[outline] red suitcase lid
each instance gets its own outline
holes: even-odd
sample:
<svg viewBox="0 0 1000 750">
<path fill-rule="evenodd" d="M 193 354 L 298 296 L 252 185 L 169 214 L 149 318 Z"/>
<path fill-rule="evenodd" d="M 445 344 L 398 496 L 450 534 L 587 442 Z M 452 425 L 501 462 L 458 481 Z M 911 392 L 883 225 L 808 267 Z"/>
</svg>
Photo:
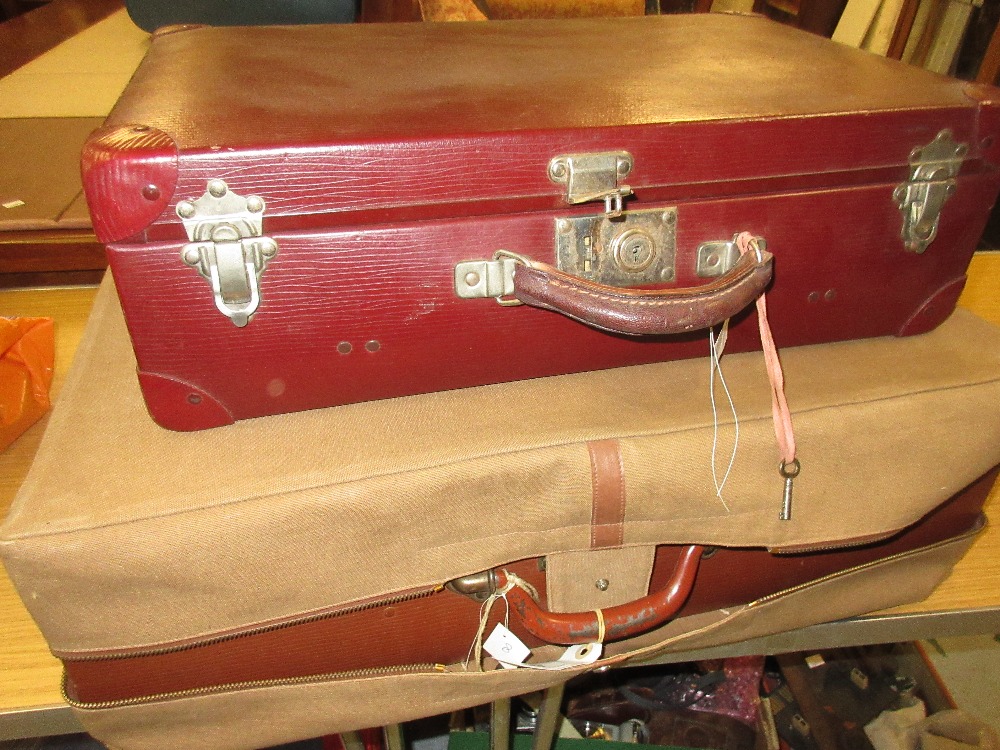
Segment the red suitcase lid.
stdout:
<svg viewBox="0 0 1000 750">
<path fill-rule="evenodd" d="M 107 242 L 129 238 L 155 224 L 145 239 L 183 238 L 176 203 L 202 195 L 210 179 L 223 178 L 233 192 L 263 197 L 272 231 L 385 221 L 496 213 L 565 206 L 568 187 L 549 174 L 553 158 L 566 154 L 627 152 L 633 166 L 627 178 L 637 200 L 757 192 L 789 186 L 805 189 L 900 177 L 912 151 L 946 128 L 979 159 L 978 107 L 994 90 L 968 94 L 969 85 L 756 17 L 710 14 L 662 17 L 473 23 L 221 28 L 187 28 L 157 35 L 147 56 L 105 125 L 84 150 L 85 183 L 99 238 Z"/>
</svg>

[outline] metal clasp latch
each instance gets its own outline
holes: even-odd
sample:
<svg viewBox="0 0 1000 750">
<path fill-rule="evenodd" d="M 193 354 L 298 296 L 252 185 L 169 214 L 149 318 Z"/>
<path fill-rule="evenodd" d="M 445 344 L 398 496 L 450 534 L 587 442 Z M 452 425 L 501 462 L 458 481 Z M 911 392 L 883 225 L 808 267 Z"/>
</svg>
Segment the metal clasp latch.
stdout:
<svg viewBox="0 0 1000 750">
<path fill-rule="evenodd" d="M 242 197 L 230 191 L 222 179 L 208 181 L 206 193 L 199 198 L 179 201 L 176 209 L 191 242 L 183 246 L 181 254 L 183 262 L 193 267 L 209 281 L 217 309 L 239 327 L 245 326 L 260 304 L 260 278 L 267 264 L 278 252 L 277 242 L 263 235 L 264 201 L 257 196 Z"/>
<path fill-rule="evenodd" d="M 548 176 L 554 183 L 566 185 L 566 199 L 568 203 L 575 204 L 603 199 L 605 205 L 605 214 L 612 218 L 620 216 L 623 212 L 624 198 L 633 192 L 630 186 L 620 183 L 630 172 L 634 164 L 633 156 L 624 151 L 563 155 L 554 157 L 548 164 Z"/>
<path fill-rule="evenodd" d="M 930 144 L 913 149 L 909 158 L 911 169 L 909 180 L 895 188 L 894 198 L 903 215 L 901 235 L 906 249 L 919 254 L 924 252 L 936 236 L 943 204 L 954 194 L 957 188 L 956 178 L 961 168 L 962 162 L 968 152 L 968 146 L 954 141 L 950 130 L 945 129 L 940 132 Z"/>
</svg>

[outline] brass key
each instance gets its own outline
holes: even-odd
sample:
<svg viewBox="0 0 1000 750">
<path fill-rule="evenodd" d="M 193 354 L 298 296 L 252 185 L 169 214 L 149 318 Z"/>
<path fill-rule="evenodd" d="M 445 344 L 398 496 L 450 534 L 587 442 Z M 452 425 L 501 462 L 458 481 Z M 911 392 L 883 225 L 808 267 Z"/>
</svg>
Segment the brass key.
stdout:
<svg viewBox="0 0 1000 750">
<path fill-rule="evenodd" d="M 782 460 L 779 466 L 779 473 L 784 479 L 784 484 L 782 508 L 778 518 L 781 520 L 786 521 L 791 519 L 792 500 L 793 490 L 793 479 L 799 475 L 801 468 L 800 462 L 794 458 L 789 464 Z"/>
</svg>

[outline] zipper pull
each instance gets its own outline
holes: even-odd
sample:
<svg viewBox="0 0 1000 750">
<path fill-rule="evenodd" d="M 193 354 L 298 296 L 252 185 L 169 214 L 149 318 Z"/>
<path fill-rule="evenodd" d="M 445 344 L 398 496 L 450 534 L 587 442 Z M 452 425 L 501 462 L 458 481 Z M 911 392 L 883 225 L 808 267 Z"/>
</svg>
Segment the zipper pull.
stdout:
<svg viewBox="0 0 1000 750">
<path fill-rule="evenodd" d="M 784 479 L 784 485 L 782 507 L 779 517 L 780 520 L 786 521 L 791 519 L 791 515 L 793 491 L 793 479 L 799 475 L 801 468 L 800 462 L 793 458 L 791 462 L 786 463 L 783 459 L 779 466 L 779 473 Z"/>
</svg>

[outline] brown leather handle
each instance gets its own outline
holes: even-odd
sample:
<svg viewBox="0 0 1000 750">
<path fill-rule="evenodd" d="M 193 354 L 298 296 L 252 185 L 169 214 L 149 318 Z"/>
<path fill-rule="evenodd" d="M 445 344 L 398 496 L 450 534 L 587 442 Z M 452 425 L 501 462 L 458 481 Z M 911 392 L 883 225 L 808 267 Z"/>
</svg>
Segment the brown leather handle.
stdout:
<svg viewBox="0 0 1000 750">
<path fill-rule="evenodd" d="M 556 644 L 576 644 L 618 640 L 633 636 L 663 624 L 681 608 L 692 590 L 704 547 L 693 545 L 683 550 L 669 582 L 662 590 L 629 603 L 601 610 L 600 617 L 596 611 L 573 613 L 555 613 L 546 611 L 522 588 L 514 586 L 505 594 L 508 602 L 526 630 L 546 642 Z M 506 588 L 508 580 L 502 570 L 496 573 L 498 588 Z M 604 624 L 602 634 L 601 617 Z"/>
<path fill-rule="evenodd" d="M 702 329 L 721 323 L 754 302 L 764 291 L 773 276 L 773 256 L 765 251 L 757 253 L 747 253 L 724 275 L 703 286 L 652 290 L 618 288 L 595 283 L 565 273 L 547 264 L 530 261 L 516 265 L 513 280 L 515 298 L 525 304 L 554 311 L 601 330 L 630 335 L 656 335 L 673 334 Z"/>
</svg>

